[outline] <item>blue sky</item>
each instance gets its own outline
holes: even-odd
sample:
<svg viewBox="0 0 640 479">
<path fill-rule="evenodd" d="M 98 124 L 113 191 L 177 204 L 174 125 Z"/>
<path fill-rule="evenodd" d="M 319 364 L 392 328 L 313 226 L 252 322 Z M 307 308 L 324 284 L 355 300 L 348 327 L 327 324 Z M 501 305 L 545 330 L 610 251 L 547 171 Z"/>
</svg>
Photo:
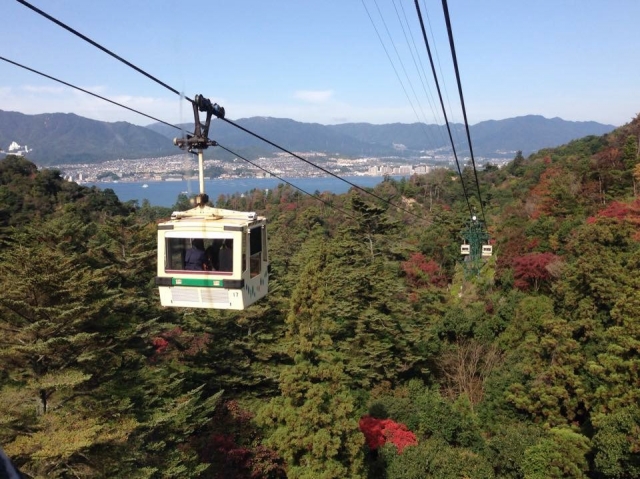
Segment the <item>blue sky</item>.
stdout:
<svg viewBox="0 0 640 479">
<path fill-rule="evenodd" d="M 443 119 L 422 37 L 413 0 L 198 0 L 29 0 L 35 5 L 191 97 L 199 93 L 224 106 L 230 119 L 257 116 L 286 117 L 299 121 L 331 124 L 348 122 L 391 123 L 442 123 Z M 622 125 L 640 113 L 640 34 L 637 27 L 640 10 L 639 0 L 448 0 L 469 124 L 530 114 Z M 0 55 L 173 123 L 192 121 L 190 106 L 179 97 L 13 0 L 2 0 L 0 7 L 3 34 Z M 26 113 L 69 112 L 104 121 L 124 121 L 144 125 L 152 121 L 0 61 L 0 109 Z M 463 121 L 440 0 L 420 0 L 450 120 Z"/>
</svg>

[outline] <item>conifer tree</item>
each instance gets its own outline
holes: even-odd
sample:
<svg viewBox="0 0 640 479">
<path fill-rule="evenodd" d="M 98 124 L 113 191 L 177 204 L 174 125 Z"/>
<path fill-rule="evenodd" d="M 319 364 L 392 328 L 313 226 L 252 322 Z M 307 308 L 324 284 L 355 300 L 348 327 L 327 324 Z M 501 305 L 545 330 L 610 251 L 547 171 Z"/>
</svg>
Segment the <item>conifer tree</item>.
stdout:
<svg viewBox="0 0 640 479">
<path fill-rule="evenodd" d="M 85 225 L 56 218 L 15 232 L 0 253 L 0 329 L 3 333 L 0 354 L 0 408 L 3 412 L 0 440 L 24 472 L 39 477 L 196 477 L 209 465 L 201 464 L 195 450 L 189 446 L 190 437 L 210 418 L 218 399 L 217 395 L 205 397 L 200 389 L 188 388 L 172 369 L 149 360 L 153 352 L 152 339 L 164 327 L 150 313 L 150 306 L 138 307 L 126 286 L 136 282 L 132 271 L 120 271 L 110 266 L 90 247 L 92 235 Z"/>
<path fill-rule="evenodd" d="M 418 353 L 424 346 L 425 331 L 424 322 L 408 305 L 404 282 L 399 278 L 400 269 L 391 248 L 403 242 L 392 233 L 396 228 L 382 208 L 364 204 L 357 196 L 353 201 L 354 207 L 364 215 L 359 223 L 341 228 L 333 241 L 327 242 L 326 266 L 323 271 L 327 297 L 327 313 L 339 328 L 335 334 L 335 348 L 343 354 L 346 371 L 353 381 L 354 387 L 369 387 L 382 381 L 395 381 L 403 374 L 409 375 L 421 371 L 425 364 L 425 358 Z"/>
<path fill-rule="evenodd" d="M 313 255 L 300 278 L 299 284 L 294 292 L 287 321 L 289 332 L 287 337 L 289 354 L 294 364 L 284 367 L 280 377 L 281 396 L 272 399 L 261 411 L 258 417 L 259 422 L 274 428 L 266 443 L 276 449 L 287 462 L 289 478 L 363 478 L 363 462 L 362 449 L 364 438 L 358 427 L 355 402 L 347 385 L 349 380 L 345 373 L 341 355 L 334 350 L 332 335 L 338 330 L 334 320 L 327 315 L 325 281 L 323 275 L 325 253 L 320 245 L 316 251 L 306 251 Z"/>
<path fill-rule="evenodd" d="M 46 224 L 23 233 L 15 233 L 11 246 L 2 251 L 0 261 L 0 286 L 4 292 L 0 299 L 0 326 L 3 330 L 3 346 L 0 350 L 0 361 L 5 372 L 1 398 L 11 419 L 6 438 L 8 452 L 17 454 L 23 461 L 30 457 L 29 470 L 54 477 L 53 472 L 62 469 L 73 470 L 77 466 L 75 457 L 95 443 L 124 440 L 136 424 L 128 419 L 110 421 L 106 418 L 83 417 L 81 403 L 86 401 L 81 392 L 86 390 L 93 377 L 91 369 L 99 369 L 94 363 L 107 345 L 100 341 L 100 324 L 108 313 L 109 304 L 118 293 L 107 288 L 104 271 L 91 269 L 70 246 L 53 247 L 39 238 L 49 233 Z M 77 429 L 71 426 L 75 421 Z"/>
<path fill-rule="evenodd" d="M 519 409 L 526 411 L 539 421 L 552 426 L 563 425 L 576 420 L 579 415 L 584 414 L 585 388 L 580 372 L 584 366 L 585 359 L 574 336 L 574 326 L 554 313 L 552 301 L 548 298 L 540 296 L 523 298 L 515 312 L 513 322 L 503 335 L 505 339 L 515 339 L 513 335 L 521 335 L 513 345 L 511 354 L 519 359 L 525 379 L 520 383 L 511 384 L 506 398 Z"/>
</svg>

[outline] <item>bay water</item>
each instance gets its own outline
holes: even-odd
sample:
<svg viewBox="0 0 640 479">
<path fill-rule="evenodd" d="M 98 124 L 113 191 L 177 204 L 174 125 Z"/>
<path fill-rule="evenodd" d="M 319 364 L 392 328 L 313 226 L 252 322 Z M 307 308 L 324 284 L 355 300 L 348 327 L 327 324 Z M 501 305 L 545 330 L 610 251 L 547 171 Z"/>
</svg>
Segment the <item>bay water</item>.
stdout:
<svg viewBox="0 0 640 479">
<path fill-rule="evenodd" d="M 199 192 L 199 184 L 197 180 L 185 180 L 181 181 L 135 182 L 126 182 L 90 183 L 104 190 L 108 188 L 112 189 L 122 202 L 136 200 L 140 206 L 145 198 L 153 206 L 172 207 L 176 202 L 180 193 L 184 193 L 191 197 Z M 205 180 L 205 191 L 214 203 L 219 195 L 243 194 L 255 189 L 273 189 L 283 182 L 276 178 L 245 178 L 217 179 Z M 352 187 L 347 183 L 333 177 L 307 177 L 305 178 L 285 178 L 288 182 L 305 191 L 312 194 L 316 192 L 330 192 L 336 194 L 346 193 Z M 361 187 L 373 187 L 383 181 L 383 177 L 365 176 L 352 176 L 344 179 Z M 394 176 L 396 180 L 402 176 Z"/>
</svg>

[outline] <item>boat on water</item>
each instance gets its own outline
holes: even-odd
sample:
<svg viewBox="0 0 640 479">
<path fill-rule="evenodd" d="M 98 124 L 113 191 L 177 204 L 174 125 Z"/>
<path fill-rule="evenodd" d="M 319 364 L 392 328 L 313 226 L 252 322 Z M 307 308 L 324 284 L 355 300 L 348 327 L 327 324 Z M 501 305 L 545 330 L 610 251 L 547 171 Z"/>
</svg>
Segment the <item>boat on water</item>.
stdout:
<svg viewBox="0 0 640 479">
<path fill-rule="evenodd" d="M 142 188 L 148 188 L 148 183 L 147 185 L 146 183 L 142 185 Z"/>
</svg>

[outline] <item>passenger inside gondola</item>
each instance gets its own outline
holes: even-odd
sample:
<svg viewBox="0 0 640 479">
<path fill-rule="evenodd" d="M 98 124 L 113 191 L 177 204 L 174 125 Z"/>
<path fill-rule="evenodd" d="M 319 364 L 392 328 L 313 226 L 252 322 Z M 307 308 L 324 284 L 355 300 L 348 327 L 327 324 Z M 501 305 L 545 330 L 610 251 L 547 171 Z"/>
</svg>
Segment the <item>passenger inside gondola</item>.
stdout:
<svg viewBox="0 0 640 479">
<path fill-rule="evenodd" d="M 233 272 L 233 247 L 234 243 L 233 239 L 172 238 L 168 238 L 166 244 L 167 252 L 165 262 L 165 271 L 174 271 L 178 270 L 189 271 L 222 272 L 229 273 Z"/>
<path fill-rule="evenodd" d="M 198 238 L 191 240 L 191 249 L 187 250 L 185 254 L 184 269 L 186 270 L 203 271 L 206 267 L 206 257 L 204 245 L 204 241 Z"/>
<path fill-rule="evenodd" d="M 214 239 L 210 245 L 206 249 L 206 256 L 208 268 L 211 271 L 219 271 L 219 251 L 222 244 L 223 240 L 218 239 Z"/>
<path fill-rule="evenodd" d="M 232 249 L 233 241 L 223 240 L 219 250 L 218 256 L 219 266 L 218 270 L 222 272 L 233 272 L 233 251 Z"/>
</svg>

